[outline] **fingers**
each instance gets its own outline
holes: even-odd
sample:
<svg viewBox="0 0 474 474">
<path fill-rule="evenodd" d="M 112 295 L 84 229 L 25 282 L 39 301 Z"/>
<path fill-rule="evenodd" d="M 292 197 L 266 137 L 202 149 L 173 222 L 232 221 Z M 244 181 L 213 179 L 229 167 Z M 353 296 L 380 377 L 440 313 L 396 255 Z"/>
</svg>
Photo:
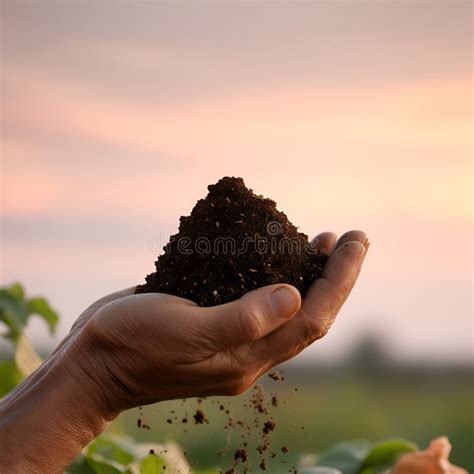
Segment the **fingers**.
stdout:
<svg viewBox="0 0 474 474">
<path fill-rule="evenodd" d="M 314 238 L 311 242 L 311 246 L 316 249 L 328 255 L 332 253 L 334 249 L 342 245 L 347 242 L 354 241 L 358 241 L 365 245 L 368 240 L 366 235 L 364 231 L 358 230 L 352 230 L 345 233 L 338 239 L 333 232 L 325 232 L 321 233 Z"/>
<path fill-rule="evenodd" d="M 359 241 L 348 241 L 339 246 L 329 258 L 324 271 L 322 277 L 314 282 L 304 299 L 300 312 L 285 325 L 254 344 L 248 353 L 251 357 L 269 361 L 273 361 L 273 365 L 287 360 L 300 352 L 311 343 L 325 335 L 334 321 L 337 314 L 353 287 L 361 268 L 366 252 L 366 247 Z M 366 236 L 359 233 L 358 237 L 367 240 Z"/>
<path fill-rule="evenodd" d="M 360 230 L 352 230 L 343 234 L 338 240 L 336 244 L 336 249 L 345 243 L 353 241 L 359 242 L 363 244 L 365 247 L 368 243 L 368 239 L 366 233 Z"/>
<path fill-rule="evenodd" d="M 316 236 L 311 242 L 311 246 L 315 249 L 319 251 L 328 255 L 331 254 L 336 243 L 337 237 L 333 232 L 323 232 Z"/>
<path fill-rule="evenodd" d="M 309 289 L 303 304 L 303 310 L 306 314 L 310 315 L 314 323 L 318 325 L 318 331 L 325 333 L 329 328 L 342 305 L 345 301 L 354 285 L 360 270 L 366 250 L 366 248 L 360 241 L 351 241 L 340 244 L 329 259 L 323 272 L 321 278 L 317 279 Z M 321 327 L 327 325 L 328 327 Z"/>
<path fill-rule="evenodd" d="M 208 337 L 214 339 L 219 349 L 227 348 L 255 341 L 265 336 L 284 324 L 298 312 L 301 306 L 301 296 L 297 289 L 290 285 L 278 284 L 264 287 L 248 293 L 238 300 L 226 304 L 208 308 L 194 308 L 202 319 Z"/>
</svg>

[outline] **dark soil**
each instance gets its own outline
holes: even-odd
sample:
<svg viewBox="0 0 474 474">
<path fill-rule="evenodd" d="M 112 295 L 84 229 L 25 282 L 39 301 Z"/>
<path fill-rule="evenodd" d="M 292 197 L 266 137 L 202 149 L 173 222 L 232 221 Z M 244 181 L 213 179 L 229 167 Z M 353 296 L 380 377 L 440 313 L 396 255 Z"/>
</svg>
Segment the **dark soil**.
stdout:
<svg viewBox="0 0 474 474">
<path fill-rule="evenodd" d="M 243 462 L 247 462 L 248 458 L 248 453 L 246 449 L 237 449 L 235 452 L 234 456 L 234 460 L 237 461 L 240 459 Z"/>
<path fill-rule="evenodd" d="M 256 288 L 275 283 L 287 283 L 295 286 L 303 295 L 315 279 L 319 277 L 328 257 L 316 252 L 310 247 L 307 236 L 297 230 L 284 213 L 277 210 L 275 202 L 255 194 L 247 188 L 241 178 L 224 177 L 218 183 L 208 186 L 209 194 L 197 202 L 190 216 L 180 218 L 179 232 L 170 238 L 170 242 L 164 248 L 165 252 L 155 262 L 156 271 L 148 275 L 145 284 L 136 287 L 136 293 L 159 292 L 171 294 L 192 300 L 202 306 L 212 306 L 233 300 Z"/>
<path fill-rule="evenodd" d="M 201 409 L 200 409 L 199 408 L 193 416 L 195 424 L 198 424 L 209 423 L 207 416 Z"/>
<path fill-rule="evenodd" d="M 267 374 L 271 379 L 278 382 L 280 381 L 284 381 L 284 377 L 283 374 L 277 371 L 272 371 Z"/>
<path fill-rule="evenodd" d="M 268 434 L 274 430 L 275 428 L 275 424 L 273 421 L 269 420 L 264 423 L 263 432 L 264 434 Z"/>
</svg>

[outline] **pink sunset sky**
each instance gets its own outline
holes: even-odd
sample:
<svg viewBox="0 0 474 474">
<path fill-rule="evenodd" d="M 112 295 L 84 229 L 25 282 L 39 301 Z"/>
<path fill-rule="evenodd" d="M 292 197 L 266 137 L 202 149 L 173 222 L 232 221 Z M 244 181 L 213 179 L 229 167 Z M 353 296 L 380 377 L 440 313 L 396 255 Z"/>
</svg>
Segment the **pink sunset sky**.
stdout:
<svg viewBox="0 0 474 474">
<path fill-rule="evenodd" d="M 225 175 L 241 176 L 257 193 L 272 197 L 305 234 L 363 228 L 373 243 L 358 285 L 328 337 L 302 355 L 300 360 L 342 356 L 360 335 L 377 334 L 399 359 L 445 361 L 473 356 L 472 285 L 472 2 L 379 2 L 244 3 L 76 2 L 3 2 L 1 6 L 2 153 L 1 188 L 1 284 L 22 280 L 29 293 L 46 295 L 63 317 L 55 341 L 61 338 L 84 307 L 106 293 L 142 282 L 167 237 L 176 231 L 179 215 L 188 214 L 197 199 L 206 194 L 206 186 Z M 35 343 L 53 343 L 42 323 L 35 321 L 28 330 Z"/>
</svg>

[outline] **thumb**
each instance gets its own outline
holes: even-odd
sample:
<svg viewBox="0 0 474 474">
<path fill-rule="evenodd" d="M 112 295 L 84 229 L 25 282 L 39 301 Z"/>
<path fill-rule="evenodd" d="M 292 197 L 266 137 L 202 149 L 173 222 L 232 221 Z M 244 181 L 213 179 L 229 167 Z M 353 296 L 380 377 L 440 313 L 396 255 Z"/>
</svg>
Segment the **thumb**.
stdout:
<svg viewBox="0 0 474 474">
<path fill-rule="evenodd" d="M 265 336 L 287 322 L 292 317 L 297 313 L 301 305 L 301 297 L 299 291 L 294 286 L 283 284 L 277 284 L 260 288 L 245 294 L 242 298 L 226 304 L 205 308 L 199 308 L 205 327 L 209 330 L 208 334 L 216 341 L 220 349 L 255 341 Z"/>
</svg>

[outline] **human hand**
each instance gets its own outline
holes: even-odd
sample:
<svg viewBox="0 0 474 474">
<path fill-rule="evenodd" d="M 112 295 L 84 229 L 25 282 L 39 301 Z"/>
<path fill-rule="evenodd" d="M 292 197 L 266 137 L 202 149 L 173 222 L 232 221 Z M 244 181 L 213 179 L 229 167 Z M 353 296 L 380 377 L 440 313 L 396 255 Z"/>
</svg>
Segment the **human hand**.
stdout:
<svg viewBox="0 0 474 474">
<path fill-rule="evenodd" d="M 337 241 L 333 233 L 323 233 L 313 241 L 320 250 L 331 254 L 322 277 L 314 282 L 303 301 L 295 288 L 289 285 L 277 284 L 258 289 L 231 303 L 207 308 L 200 307 L 191 301 L 170 295 L 154 293 L 134 294 L 132 289 L 111 296 L 85 311 L 72 331 L 81 331 L 83 343 L 88 349 L 83 363 L 88 373 L 101 388 L 100 398 L 106 401 L 104 409 L 110 417 L 125 409 L 168 399 L 215 395 L 236 395 L 246 390 L 264 373 L 276 365 L 296 355 L 313 342 L 326 334 L 357 278 L 368 244 L 365 233 L 352 230 Z"/>
<path fill-rule="evenodd" d="M 326 334 L 356 281 L 368 247 L 367 237 L 360 231 L 352 231 L 343 235 L 337 243 L 333 233 L 320 234 L 313 242 L 315 247 L 330 255 L 321 278 L 315 281 L 302 301 L 296 289 L 288 285 L 278 284 L 258 289 L 233 302 L 209 308 L 199 307 L 190 301 L 164 294 L 134 294 L 134 288 L 112 294 L 94 303 L 77 319 L 68 335 L 38 369 L 0 403 L 0 472 L 19 473 L 62 472 L 83 447 L 101 432 L 109 421 L 128 408 L 167 399 L 212 395 L 234 395 L 244 391 L 268 369 L 296 355 L 313 342 Z"/>
</svg>

